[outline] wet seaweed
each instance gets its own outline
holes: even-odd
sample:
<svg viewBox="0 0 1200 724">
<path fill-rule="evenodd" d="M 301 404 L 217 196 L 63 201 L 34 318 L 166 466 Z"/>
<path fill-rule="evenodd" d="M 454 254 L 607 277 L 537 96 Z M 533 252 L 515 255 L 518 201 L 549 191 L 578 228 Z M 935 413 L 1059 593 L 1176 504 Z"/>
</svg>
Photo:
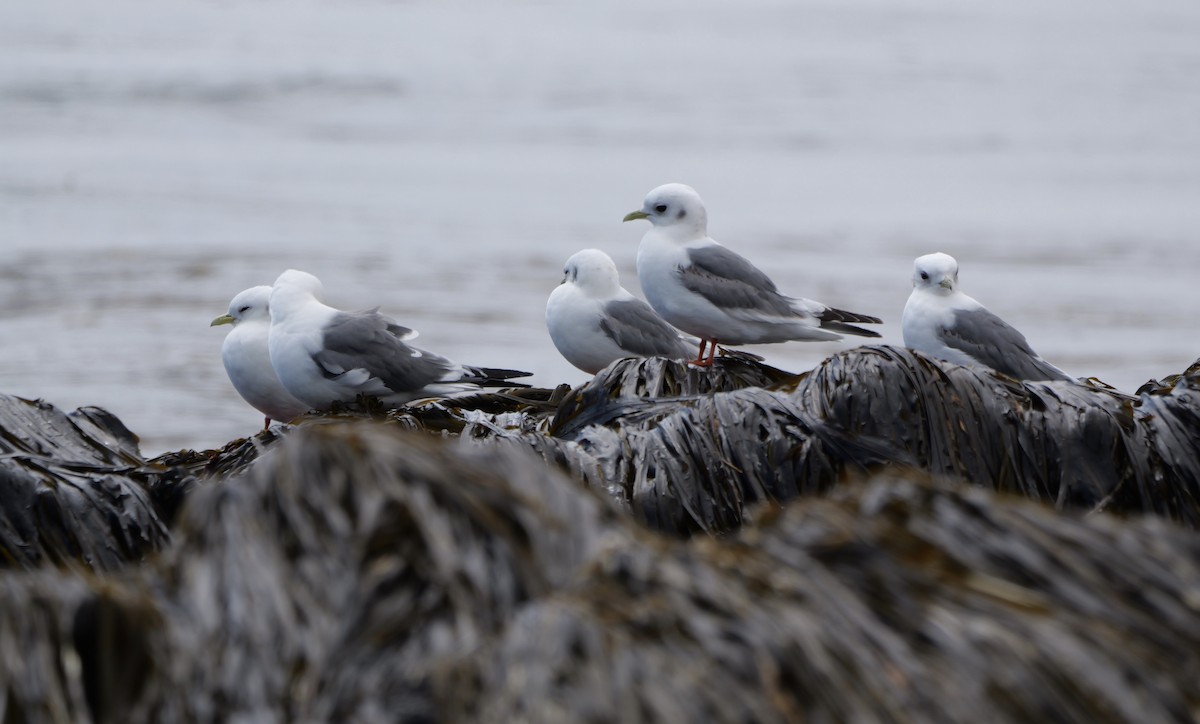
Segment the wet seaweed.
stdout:
<svg viewBox="0 0 1200 724">
<path fill-rule="evenodd" d="M 47 570 L 30 574 L 7 571 L 0 572 L 0 712 L 0 720 L 6 722 L 87 722 L 88 713 L 83 684 L 78 674 L 78 666 L 69 666 L 67 662 L 75 656 L 71 642 L 72 616 L 88 595 L 87 585 L 79 575 Z"/>
<path fill-rule="evenodd" d="M 786 395 L 764 389 L 762 385 L 796 384 L 797 376 L 744 360 L 720 360 L 713 372 L 666 359 L 619 360 L 566 398 L 548 429 L 563 445 L 557 450 L 567 457 L 580 459 L 577 467 L 591 471 L 589 482 L 621 500 L 638 519 L 653 529 L 681 536 L 701 531 L 718 535 L 740 527 L 746 506 L 761 502 L 783 502 L 799 495 L 821 493 L 849 474 L 861 474 L 884 464 L 907 464 L 911 460 L 903 451 L 866 436 L 847 434 L 808 413 Z"/>
<path fill-rule="evenodd" d="M 944 363 L 901 348 L 873 345 L 834 355 L 801 380 L 791 394 L 813 415 L 852 434 L 876 437 L 910 453 L 919 467 L 935 473 L 953 475 L 997 491 L 1011 492 L 1064 509 L 1105 510 L 1122 513 L 1155 513 L 1194 527 L 1200 526 L 1200 379 L 1196 365 L 1166 386 L 1156 385 L 1132 396 L 1095 383 L 1051 382 L 1019 382 L 994 372 Z"/>
<path fill-rule="evenodd" d="M 165 547 L 170 539 L 145 485 L 159 474 L 148 467 L 138 452 L 136 438 L 113 415 L 95 408 L 83 408 L 69 415 L 45 403 L 0 394 L 0 567 L 34 568 L 43 565 L 83 565 L 98 571 L 113 570 Z"/>
<path fill-rule="evenodd" d="M 673 545 L 644 538 L 594 561 L 564 592 L 530 605 L 502 635 L 451 673 L 453 684 L 467 691 L 449 698 L 451 720 L 714 721 L 1190 721 L 1200 706 L 1194 678 L 1200 670 L 1199 540 L 1153 518 L 1126 523 L 1105 517 L 1082 520 L 1058 515 L 1038 506 L 925 479 L 883 476 L 863 485 L 842 486 L 828 499 L 808 498 L 766 515 L 735 538 Z"/>
<path fill-rule="evenodd" d="M 185 699 L 165 690 L 153 713 L 162 720 L 179 720 L 219 711 L 218 718 L 246 712 L 283 712 L 283 719 L 338 720 L 387 712 L 427 713 L 414 672 L 426 671 L 442 657 L 469 650 L 504 623 L 520 603 L 562 585 L 583 559 L 590 558 L 615 514 L 531 457 L 510 452 L 468 449 L 385 425 L 362 423 L 317 425 L 298 430 L 236 483 L 199 490 L 179 523 L 179 542 L 166 563 L 165 584 L 185 623 L 176 634 L 179 644 L 207 656 L 167 661 L 168 678 L 200 689 Z"/>
<path fill-rule="evenodd" d="M 850 720 L 1009 721 L 1190 721 L 1200 708 L 1200 537 L 1161 520 L 1071 516 L 1037 504 L 919 475 L 887 474 L 749 513 L 741 532 L 681 541 L 647 531 L 507 437 L 498 445 L 471 444 L 374 422 L 337 422 L 294 429 L 239 477 L 196 487 L 181 514 L 174 546 L 133 575 L 103 579 L 70 571 L 0 575 L 0 669 L 6 718 L 12 721 L 517 721 L 846 721 Z"/>
<path fill-rule="evenodd" d="M 662 359 L 621 360 L 576 390 L 533 390 L 425 402 L 395 410 L 355 409 L 315 418 L 310 423 L 369 418 L 410 429 L 458 436 L 467 441 L 529 448 L 592 488 L 606 492 L 648 526 L 673 534 L 724 533 L 739 527 L 746 505 L 824 492 L 840 480 L 888 464 L 917 467 L 1067 509 L 1159 514 L 1192 526 L 1200 525 L 1200 444 L 1196 370 L 1147 387 L 1135 397 L 1094 382 L 1020 382 L 993 372 L 960 367 L 895 347 L 860 347 L 834 356 L 808 374 L 796 376 L 743 359 L 721 359 L 712 371 Z M 253 459 L 237 452 L 216 458 Z"/>
<path fill-rule="evenodd" d="M 659 358 L 634 358 L 618 360 L 602 370 L 590 381 L 564 396 L 549 425 L 549 434 L 569 439 L 572 433 L 589 425 L 606 424 L 626 412 L 626 405 L 637 408 L 637 401 L 692 397 L 753 387 L 769 387 L 797 380 L 798 375 L 765 365 L 744 356 L 718 357 L 712 368 L 700 368 L 678 361 Z"/>
</svg>

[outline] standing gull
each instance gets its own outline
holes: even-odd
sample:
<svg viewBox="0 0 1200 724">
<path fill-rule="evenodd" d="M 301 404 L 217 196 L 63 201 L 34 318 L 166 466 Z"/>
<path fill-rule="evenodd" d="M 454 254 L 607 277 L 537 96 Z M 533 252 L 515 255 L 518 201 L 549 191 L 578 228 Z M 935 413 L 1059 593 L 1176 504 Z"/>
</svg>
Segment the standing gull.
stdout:
<svg viewBox="0 0 1200 724">
<path fill-rule="evenodd" d="M 483 386 L 524 386 L 506 380 L 531 374 L 512 370 L 464 366 L 404 343 L 417 333 L 374 311 L 345 312 L 319 302 L 322 286 L 317 277 L 301 271 L 287 270 L 276 279 L 270 298 L 271 327 L 269 337 L 270 360 L 281 382 L 289 392 L 313 409 L 327 410 L 336 402 L 354 402 L 360 394 L 376 397 L 386 404 L 397 405 L 420 398 L 477 392 Z"/>
<path fill-rule="evenodd" d="M 628 357 L 664 357 L 674 359 L 689 359 L 692 347 L 645 302 L 637 298 L 620 285 L 617 267 L 608 255 L 596 249 L 585 249 L 571 256 L 565 264 L 563 281 L 549 296 L 546 307 L 546 323 L 551 338 L 559 352 L 574 366 L 590 374 L 596 373 L 617 359 Z"/>
<path fill-rule="evenodd" d="M 281 384 L 271 364 L 268 348 L 270 317 L 268 306 L 271 290 L 270 286 L 256 286 L 238 293 L 230 303 L 228 313 L 213 320 L 210 326 L 233 325 L 222 345 L 222 360 L 232 385 L 243 399 L 266 416 L 264 430 L 273 420 L 285 423 L 308 411 L 309 406 L 292 396 Z"/>
<path fill-rule="evenodd" d="M 707 236 L 707 212 L 699 195 L 689 186 L 672 183 L 655 188 L 647 195 L 642 209 L 628 214 L 623 220 L 648 219 L 653 226 L 642 239 L 637 256 L 638 277 L 649 304 L 671 324 L 700 338 L 700 350 L 695 364 L 711 365 L 718 341 L 730 344 L 774 343 L 792 340 L 817 341 L 841 339 L 841 333 L 878 338 L 878 333 L 857 327 L 850 323 L 880 323 L 881 319 L 836 309 L 808 299 L 788 297 L 779 293 L 773 280 L 747 260 Z M 707 361 L 704 357 L 706 344 L 713 345 Z"/>
<path fill-rule="evenodd" d="M 940 252 L 919 257 L 914 262 L 913 289 L 901 318 L 905 346 L 928 355 L 962 365 L 978 365 L 985 366 L 1019 380 L 1072 380 L 1068 374 L 1043 359 L 1032 350 L 1022 334 L 971 297 L 960 291 L 958 283 L 958 264 L 953 257 Z"/>
</svg>

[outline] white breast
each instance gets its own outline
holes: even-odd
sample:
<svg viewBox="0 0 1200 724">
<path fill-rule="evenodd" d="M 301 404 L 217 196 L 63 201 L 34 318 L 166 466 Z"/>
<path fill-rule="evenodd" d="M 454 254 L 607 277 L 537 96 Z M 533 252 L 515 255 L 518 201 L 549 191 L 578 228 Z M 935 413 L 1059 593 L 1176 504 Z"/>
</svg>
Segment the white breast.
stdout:
<svg viewBox="0 0 1200 724">
<path fill-rule="evenodd" d="M 574 366 L 591 374 L 595 373 L 617 359 L 628 355 L 599 328 L 603 301 L 588 297 L 572 284 L 562 284 L 552 292 L 547 302 L 546 317 L 547 329 L 555 346 L 563 357 Z"/>
<path fill-rule="evenodd" d="M 967 302 L 956 297 L 963 297 L 970 302 L 974 300 L 959 294 L 941 296 L 922 289 L 914 289 L 907 302 L 902 315 L 902 332 L 905 346 L 930 356 L 963 365 L 972 365 L 976 362 L 966 354 L 945 344 L 939 330 L 949 328 L 954 322 L 954 310 Z"/>
</svg>

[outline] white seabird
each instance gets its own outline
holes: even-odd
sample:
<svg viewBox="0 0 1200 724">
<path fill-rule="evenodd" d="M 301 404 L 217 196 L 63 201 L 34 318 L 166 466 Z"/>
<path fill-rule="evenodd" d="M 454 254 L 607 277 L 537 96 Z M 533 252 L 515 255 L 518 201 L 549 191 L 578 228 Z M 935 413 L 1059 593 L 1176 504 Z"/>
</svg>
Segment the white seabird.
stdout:
<svg viewBox="0 0 1200 724">
<path fill-rule="evenodd" d="M 711 364 L 717 342 L 736 345 L 790 341 L 824 341 L 841 339 L 841 333 L 878 338 L 877 332 L 856 327 L 852 323 L 880 323 L 878 318 L 833 308 L 812 300 L 781 295 L 773 281 L 749 261 L 707 236 L 707 212 L 699 195 L 689 186 L 673 183 L 654 188 L 646 197 L 642 209 L 626 215 L 624 220 L 647 219 L 653 224 L 640 243 L 637 259 L 638 278 L 649 304 L 670 324 L 701 339 L 697 364 Z M 706 344 L 714 346 L 706 362 L 703 356 Z"/>
<path fill-rule="evenodd" d="M 959 289 L 957 261 L 951 256 L 941 252 L 918 257 L 914 262 L 913 288 L 902 315 L 902 328 L 905 346 L 930 356 L 965 366 L 985 366 L 1019 380 L 1071 380 L 1070 375 L 1046 361 L 1033 351 L 1020 332 Z"/>
<path fill-rule="evenodd" d="M 477 392 L 482 386 L 525 386 L 506 380 L 531 374 L 513 370 L 466 366 L 406 344 L 417 333 L 374 310 L 355 312 L 341 311 L 318 301 L 323 288 L 316 276 L 297 270 L 287 270 L 278 277 L 271 292 L 269 347 L 271 362 L 281 383 L 290 393 L 314 409 L 327 410 L 336 402 L 351 403 L 362 393 L 390 405 L 399 405 L 415 399 Z"/>
<path fill-rule="evenodd" d="M 550 293 L 546 307 L 546 324 L 554 345 L 569 363 L 590 374 L 595 374 L 615 360 L 628 357 L 663 357 L 673 359 L 689 359 L 692 353 L 692 346 L 648 305 L 621 286 L 617 267 L 608 255 L 597 249 L 584 249 L 571 256 L 565 264 L 563 282 Z"/>
<path fill-rule="evenodd" d="M 222 345 L 221 355 L 225 369 L 234 388 L 243 399 L 266 416 L 264 428 L 273 420 L 285 423 L 308 411 L 310 407 L 289 393 L 280 382 L 271 364 L 268 348 L 268 338 L 270 326 L 269 301 L 271 286 L 257 286 L 242 291 L 231 300 L 227 314 L 217 317 L 209 326 L 233 325 Z"/>
</svg>

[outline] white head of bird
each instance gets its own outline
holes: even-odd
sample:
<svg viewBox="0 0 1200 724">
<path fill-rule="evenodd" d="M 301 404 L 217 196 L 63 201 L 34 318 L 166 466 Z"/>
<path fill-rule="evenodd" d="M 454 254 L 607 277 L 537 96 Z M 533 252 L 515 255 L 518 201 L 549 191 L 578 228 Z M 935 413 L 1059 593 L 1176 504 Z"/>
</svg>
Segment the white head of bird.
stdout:
<svg viewBox="0 0 1200 724">
<path fill-rule="evenodd" d="M 286 315 L 303 305 L 314 300 L 319 300 L 323 293 L 323 286 L 319 279 L 313 275 L 305 272 L 293 269 L 288 269 L 276 278 L 270 297 L 270 308 L 272 319 L 278 319 L 282 315 Z"/>
<path fill-rule="evenodd" d="M 707 236 L 707 213 L 702 199 L 692 187 L 678 183 L 669 183 L 651 190 L 645 199 L 641 210 L 632 212 L 624 217 L 624 221 L 643 219 L 650 221 L 656 229 L 665 234 L 684 241 Z"/>
<path fill-rule="evenodd" d="M 563 283 L 573 284 L 582 292 L 593 297 L 608 297 L 617 292 L 620 287 L 618 271 L 614 262 L 606 253 L 596 249 L 584 249 L 571 256 L 565 263 Z"/>
<path fill-rule="evenodd" d="M 269 321 L 269 300 L 272 287 L 263 285 L 250 288 L 238 293 L 230 302 L 228 313 L 213 320 L 210 326 L 215 326 L 227 324 L 236 325 L 243 322 L 258 320 Z"/>
<path fill-rule="evenodd" d="M 958 290 L 958 263 L 951 255 L 939 252 L 918 257 L 914 263 L 913 285 L 915 289 L 923 289 L 938 295 L 949 295 Z"/>
</svg>

